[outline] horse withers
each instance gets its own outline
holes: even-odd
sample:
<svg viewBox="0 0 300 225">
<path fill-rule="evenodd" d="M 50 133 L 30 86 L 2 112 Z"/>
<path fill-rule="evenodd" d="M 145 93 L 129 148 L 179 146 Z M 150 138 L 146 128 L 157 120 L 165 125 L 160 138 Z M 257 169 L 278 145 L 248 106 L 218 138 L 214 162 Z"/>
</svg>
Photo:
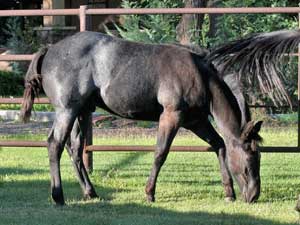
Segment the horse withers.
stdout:
<svg viewBox="0 0 300 225">
<path fill-rule="evenodd" d="M 238 183 L 243 197 L 246 202 L 252 202 L 258 199 L 260 192 L 260 154 L 257 148 L 257 142 L 261 140 L 258 134 L 261 126 L 261 122 L 256 123 L 247 119 L 242 121 L 242 114 L 237 100 L 230 89 L 220 77 L 212 64 L 207 62 L 205 58 L 183 48 L 172 45 L 154 45 L 131 42 L 99 33 L 91 32 L 82 32 L 67 38 L 48 48 L 43 49 L 36 54 L 25 77 L 24 101 L 21 114 L 24 120 L 28 120 L 31 111 L 34 98 L 42 87 L 55 109 L 56 117 L 48 138 L 48 148 L 50 165 L 52 198 L 58 204 L 64 204 L 60 170 L 60 158 L 65 145 L 69 153 L 85 197 L 89 198 L 98 197 L 82 163 L 83 140 L 86 133 L 89 113 L 99 107 L 119 116 L 131 119 L 155 121 L 159 122 L 157 142 L 153 166 L 145 188 L 147 198 L 150 202 L 155 200 L 155 189 L 158 174 L 167 157 L 172 142 L 179 128 L 183 127 L 191 131 L 211 145 L 215 150 L 219 159 L 226 200 L 235 200 L 232 175 Z M 218 134 L 208 120 L 209 115 L 212 115 L 223 137 Z"/>
</svg>

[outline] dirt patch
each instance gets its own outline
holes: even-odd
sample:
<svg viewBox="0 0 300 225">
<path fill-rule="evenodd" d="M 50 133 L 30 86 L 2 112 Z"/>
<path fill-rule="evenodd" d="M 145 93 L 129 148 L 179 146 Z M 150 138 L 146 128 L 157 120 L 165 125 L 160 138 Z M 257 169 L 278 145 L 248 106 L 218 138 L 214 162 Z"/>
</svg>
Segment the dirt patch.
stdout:
<svg viewBox="0 0 300 225">
<path fill-rule="evenodd" d="M 121 119 L 113 122 L 110 127 L 105 127 L 108 125 L 98 126 L 93 126 L 93 136 L 115 136 L 116 134 L 119 136 L 125 136 L 129 134 L 135 136 L 143 135 L 146 136 L 157 136 L 157 123 L 153 123 L 152 127 L 148 128 L 143 127 L 139 127 L 139 124 L 131 120 Z M 24 123 L 8 121 L 8 122 L 0 121 L 0 135 L 4 136 L 7 135 L 22 135 L 31 134 L 48 135 L 49 132 L 52 126 L 53 122 L 32 122 L 24 124 Z M 190 132 L 184 129 L 179 129 L 179 133 L 183 134 L 184 133 L 188 133 Z"/>
<path fill-rule="evenodd" d="M 0 124 L 0 135 L 8 135 L 27 134 L 41 134 L 48 133 L 52 125 L 52 122 L 32 122 L 24 124 L 23 123 L 15 122 L 10 121 L 6 122 L 1 121 Z"/>
</svg>

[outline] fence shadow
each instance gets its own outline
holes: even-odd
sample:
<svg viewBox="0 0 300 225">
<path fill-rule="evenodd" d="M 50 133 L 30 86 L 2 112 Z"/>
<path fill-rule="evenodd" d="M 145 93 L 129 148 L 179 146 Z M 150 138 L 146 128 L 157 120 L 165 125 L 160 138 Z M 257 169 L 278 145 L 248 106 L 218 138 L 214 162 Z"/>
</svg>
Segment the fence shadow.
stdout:
<svg viewBox="0 0 300 225">
<path fill-rule="evenodd" d="M 114 196 L 114 193 L 121 189 L 105 188 L 99 185 L 94 186 L 100 195 L 102 200 L 90 201 L 83 202 L 81 192 L 78 183 L 74 180 L 63 180 L 63 187 L 65 191 L 67 201 L 67 205 L 63 207 L 53 207 L 49 192 L 49 181 L 45 179 L 39 180 L 9 180 L 0 182 L 0 196 L 1 204 L 0 217 L 6 222 L 11 222 L 11 224 L 26 224 L 27 222 L 31 224 L 39 224 L 40 220 L 51 221 L 43 224 L 52 224 L 63 218 L 64 223 L 74 225 L 78 224 L 133 225 L 216 225 L 236 225 L 240 224 L 267 225 L 284 225 L 297 224 L 297 220 L 295 223 L 285 223 L 259 218 L 246 214 L 229 214 L 221 212 L 216 213 L 192 211 L 184 212 L 164 208 L 157 206 L 160 204 L 148 204 L 144 202 L 138 203 L 118 203 Z M 2 177 L 7 173 L 19 173 L 28 175 L 41 172 L 44 173 L 44 170 L 12 168 L 1 168 L 0 173 Z M 22 208 L 22 217 L 18 217 L 9 211 Z M 120 161 L 116 164 L 122 165 L 122 162 L 134 160 L 136 157 L 128 156 L 124 161 Z M 176 199 L 173 203 L 168 202 L 168 208 L 172 208 L 171 204 L 176 204 Z M 230 203 L 227 207 L 234 207 Z M 110 199 L 114 199 L 113 203 Z M 0 224 L 3 224 L 0 220 Z"/>
<path fill-rule="evenodd" d="M 76 210 L 83 210 L 84 208 L 96 210 L 99 214 L 99 217 L 103 217 L 103 224 L 111 224 L 134 225 L 198 225 L 237 225 L 241 224 L 254 225 L 286 225 L 299 224 L 297 220 L 295 223 L 284 223 L 266 219 L 258 218 L 250 215 L 237 213 L 235 214 L 227 214 L 222 212 L 218 213 L 200 212 L 191 211 L 189 212 L 183 212 L 156 207 L 155 204 L 141 204 L 131 203 L 118 205 L 107 202 L 99 202 L 97 203 L 92 203 L 84 205 L 78 204 L 73 204 L 71 207 Z M 109 213 L 112 218 L 105 218 Z"/>
</svg>

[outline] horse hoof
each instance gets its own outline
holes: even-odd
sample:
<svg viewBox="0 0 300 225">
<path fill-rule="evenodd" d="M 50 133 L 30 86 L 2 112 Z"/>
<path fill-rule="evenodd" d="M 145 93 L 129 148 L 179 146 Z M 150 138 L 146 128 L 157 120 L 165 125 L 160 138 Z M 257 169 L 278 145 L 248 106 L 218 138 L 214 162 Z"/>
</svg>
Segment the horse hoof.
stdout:
<svg viewBox="0 0 300 225">
<path fill-rule="evenodd" d="M 52 196 L 54 202 L 56 206 L 64 206 L 65 204 L 64 198 L 55 198 Z"/>
<path fill-rule="evenodd" d="M 84 199 L 87 200 L 96 198 L 100 198 L 99 197 L 96 193 L 97 192 L 92 191 L 94 192 L 85 193 L 84 195 Z"/>
<path fill-rule="evenodd" d="M 64 206 L 65 204 L 65 202 L 63 201 L 56 202 L 55 200 L 55 206 L 60 207 Z"/>
<path fill-rule="evenodd" d="M 147 195 L 146 198 L 147 196 L 147 201 L 151 203 L 151 202 L 155 202 L 155 198 L 154 195 Z"/>
<path fill-rule="evenodd" d="M 225 199 L 225 202 L 231 203 L 229 202 L 234 202 L 235 200 L 235 198 L 233 197 L 225 197 L 224 201 Z"/>
<path fill-rule="evenodd" d="M 52 198 L 56 205 L 57 206 L 63 206 L 65 204 L 64 197 L 61 190 L 57 189 L 53 189 L 52 194 Z"/>
</svg>

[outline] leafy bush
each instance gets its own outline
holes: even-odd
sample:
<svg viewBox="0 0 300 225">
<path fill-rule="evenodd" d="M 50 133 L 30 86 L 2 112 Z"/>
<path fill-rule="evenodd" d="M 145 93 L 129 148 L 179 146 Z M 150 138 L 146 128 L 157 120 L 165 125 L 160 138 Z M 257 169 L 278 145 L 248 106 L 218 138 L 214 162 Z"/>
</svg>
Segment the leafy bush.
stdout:
<svg viewBox="0 0 300 225">
<path fill-rule="evenodd" d="M 41 47 L 40 41 L 33 28 L 38 24 L 40 24 L 40 18 L 30 18 L 14 17 L 10 17 L 6 22 L 6 26 L 7 27 L 3 28 L 8 38 L 6 42 L 5 47 L 10 50 L 12 54 L 30 54 L 35 52 Z M 27 69 L 29 62 L 12 62 L 13 73 L 24 74 Z"/>
<path fill-rule="evenodd" d="M 23 85 L 23 77 L 20 75 L 16 73 L 10 72 L 0 71 L 0 96 L 21 96 L 23 93 L 24 88 Z"/>
<path fill-rule="evenodd" d="M 218 25 L 216 36 L 211 38 L 210 42 L 214 45 L 223 44 L 221 43 L 227 42 L 252 33 L 269 32 L 282 29 L 293 29 L 297 28 L 298 24 L 298 20 L 296 15 L 286 14 L 226 14 L 219 16 L 217 21 Z M 264 0 L 260 1 L 254 0 L 246 0 L 242 1 L 236 0 L 232 0 L 228 1 L 222 1 L 222 7 L 279 7 L 298 6 L 294 5 L 287 0 L 276 0 L 268 1 Z"/>
<path fill-rule="evenodd" d="M 176 15 L 126 15 L 121 18 L 122 22 L 123 20 L 122 26 L 115 25 L 121 37 L 133 41 L 142 41 L 146 43 L 169 43 L 176 42 L 176 26 L 180 20 L 180 16 Z M 126 0 L 122 1 L 122 8 L 171 8 L 182 7 L 182 0 L 155 0 L 151 1 L 147 0 L 135 1 Z"/>
</svg>

